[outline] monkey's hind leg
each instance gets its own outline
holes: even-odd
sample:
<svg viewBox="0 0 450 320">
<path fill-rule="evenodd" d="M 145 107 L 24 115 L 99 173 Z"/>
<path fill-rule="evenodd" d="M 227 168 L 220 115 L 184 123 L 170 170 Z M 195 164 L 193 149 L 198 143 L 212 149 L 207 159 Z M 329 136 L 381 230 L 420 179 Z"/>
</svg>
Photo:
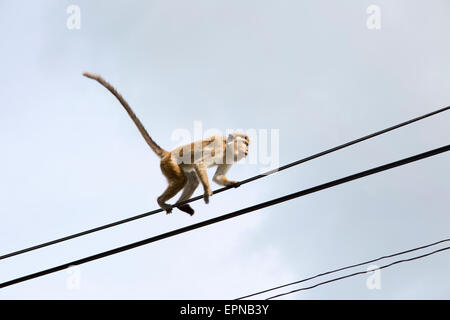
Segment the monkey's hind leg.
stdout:
<svg viewBox="0 0 450 320">
<path fill-rule="evenodd" d="M 187 181 L 182 194 L 177 203 L 180 202 L 190 199 L 190 198 L 198 186 L 199 184 L 199 180 L 195 171 L 191 171 L 191 172 L 184 173 L 186 174 Z M 185 204 L 177 207 L 179 209 L 191 215 L 192 216 L 195 212 L 189 204 Z"/>
<path fill-rule="evenodd" d="M 170 154 L 169 154 L 162 159 L 160 164 L 162 173 L 166 176 L 169 184 L 167 188 L 163 193 L 157 200 L 159 205 L 163 209 L 168 213 L 171 213 L 173 207 L 165 202 L 173 197 L 185 186 L 187 179 L 184 173 L 177 163 L 172 159 Z"/>
</svg>

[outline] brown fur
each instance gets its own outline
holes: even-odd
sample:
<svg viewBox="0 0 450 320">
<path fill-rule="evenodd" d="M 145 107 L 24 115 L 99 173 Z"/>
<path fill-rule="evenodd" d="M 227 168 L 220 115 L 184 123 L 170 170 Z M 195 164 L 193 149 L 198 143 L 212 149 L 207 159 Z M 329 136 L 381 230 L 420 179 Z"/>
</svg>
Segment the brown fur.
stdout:
<svg viewBox="0 0 450 320">
<path fill-rule="evenodd" d="M 157 200 L 159 205 L 169 213 L 171 212 L 172 208 L 164 202 L 166 201 L 174 196 L 185 186 L 187 179 L 183 171 L 177 163 L 171 159 L 171 153 L 169 153 L 162 158 L 160 164 L 161 170 L 165 177 L 166 177 L 169 184 L 167 188 L 163 193 Z"/>
</svg>

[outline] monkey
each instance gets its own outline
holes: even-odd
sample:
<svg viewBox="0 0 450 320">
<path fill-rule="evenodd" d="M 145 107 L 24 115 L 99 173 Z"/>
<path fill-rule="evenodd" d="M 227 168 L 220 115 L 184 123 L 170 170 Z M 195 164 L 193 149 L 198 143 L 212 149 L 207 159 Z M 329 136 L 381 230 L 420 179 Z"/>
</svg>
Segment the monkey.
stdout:
<svg viewBox="0 0 450 320">
<path fill-rule="evenodd" d="M 100 75 L 84 72 L 83 76 L 97 81 L 113 94 L 124 108 L 151 149 L 160 159 L 160 168 L 168 183 L 166 190 L 157 198 L 157 203 L 168 214 L 172 212 L 173 206 L 165 202 L 172 198 L 179 192 L 183 190 L 181 195 L 176 204 L 189 199 L 201 182 L 204 191 L 203 198 L 205 203 L 208 204 L 212 191 L 206 169 L 211 167 L 218 166 L 212 180 L 219 185 L 224 186 L 239 186 L 239 181 L 229 180 L 226 175 L 233 163 L 245 158 L 248 154 L 248 148 L 250 141 L 248 135 L 240 132 L 230 133 L 228 137 L 217 135 L 176 148 L 172 151 L 168 151 L 159 146 L 151 137 L 141 122 L 127 102 L 117 90 L 109 83 L 103 79 Z M 187 213 L 192 216 L 195 212 L 193 208 L 188 204 L 183 204 L 178 206 L 180 210 Z"/>
</svg>

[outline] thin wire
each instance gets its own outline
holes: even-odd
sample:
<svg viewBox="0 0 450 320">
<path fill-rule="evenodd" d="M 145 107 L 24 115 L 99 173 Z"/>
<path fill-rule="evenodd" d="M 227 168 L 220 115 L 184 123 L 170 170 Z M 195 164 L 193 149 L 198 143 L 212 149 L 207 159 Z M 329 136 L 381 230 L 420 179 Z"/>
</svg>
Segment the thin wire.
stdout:
<svg viewBox="0 0 450 320">
<path fill-rule="evenodd" d="M 283 296 L 295 293 L 300 291 L 304 291 L 312 289 L 317 287 L 323 285 L 344 279 L 364 274 L 375 271 L 373 270 L 368 270 L 366 271 L 362 271 L 332 279 L 327 281 L 322 282 L 312 286 L 308 287 L 301 288 L 284 293 L 272 296 L 265 300 L 269 300 Z M 379 270 L 387 268 L 400 263 L 408 262 L 426 257 L 437 253 L 445 251 L 450 249 L 450 247 L 443 247 L 445 248 L 438 249 L 432 252 L 418 256 L 406 259 L 399 260 L 389 264 L 380 267 L 374 270 Z"/>
<path fill-rule="evenodd" d="M 234 185 L 220 188 L 214 191 L 213 194 L 217 194 L 225 191 L 251 182 L 275 173 L 312 160 L 369 139 L 388 132 L 440 113 L 449 110 L 450 106 L 448 106 L 437 110 L 415 118 L 390 127 L 365 136 L 340 145 L 318 153 L 299 160 L 255 176 L 242 181 Z M 83 231 L 57 239 L 46 242 L 26 248 L 9 253 L 0 256 L 0 260 L 6 259 L 18 255 L 59 243 L 96 232 L 133 221 L 139 219 L 150 216 L 163 211 L 162 209 L 157 209 L 128 218 Z M 197 196 L 173 205 L 173 207 L 177 207 L 189 203 L 202 199 L 204 196 Z"/>
<path fill-rule="evenodd" d="M 380 172 L 400 166 L 436 155 L 450 150 L 450 144 L 445 146 L 406 158 L 345 177 L 338 179 L 313 187 L 248 207 L 217 217 L 175 230 L 116 248 L 87 257 L 67 263 L 58 266 L 1 283 L 0 288 L 2 288 L 25 281 L 63 270 L 74 265 L 79 265 L 135 248 L 154 242 L 197 229 L 242 215 L 251 212 L 313 193 L 361 178 Z"/>
<path fill-rule="evenodd" d="M 390 258 L 419 250 L 438 245 L 439 244 L 450 241 L 450 238 L 432 243 L 404 251 L 388 255 L 382 256 L 378 258 L 351 265 L 315 275 L 304 279 L 277 286 L 269 289 L 264 290 L 251 294 L 236 299 L 236 300 L 247 299 L 245 298 L 253 297 L 258 295 L 290 286 L 308 281 L 327 275 L 331 274 L 348 269 L 376 262 L 385 259 Z"/>
</svg>

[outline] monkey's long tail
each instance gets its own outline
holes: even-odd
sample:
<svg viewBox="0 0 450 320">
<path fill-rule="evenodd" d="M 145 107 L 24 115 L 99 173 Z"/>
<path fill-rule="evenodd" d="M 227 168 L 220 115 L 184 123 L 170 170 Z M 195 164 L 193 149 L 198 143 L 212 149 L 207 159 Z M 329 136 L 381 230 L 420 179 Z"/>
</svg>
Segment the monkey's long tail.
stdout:
<svg viewBox="0 0 450 320">
<path fill-rule="evenodd" d="M 155 154 L 161 158 L 165 156 L 168 152 L 160 147 L 150 136 L 143 125 L 129 105 L 119 92 L 109 83 L 103 79 L 100 75 L 93 74 L 86 72 L 83 73 L 84 76 L 97 81 L 112 93 L 116 97 L 127 112 L 137 127 L 139 131 L 147 143 L 150 147 L 155 153 Z"/>
</svg>

